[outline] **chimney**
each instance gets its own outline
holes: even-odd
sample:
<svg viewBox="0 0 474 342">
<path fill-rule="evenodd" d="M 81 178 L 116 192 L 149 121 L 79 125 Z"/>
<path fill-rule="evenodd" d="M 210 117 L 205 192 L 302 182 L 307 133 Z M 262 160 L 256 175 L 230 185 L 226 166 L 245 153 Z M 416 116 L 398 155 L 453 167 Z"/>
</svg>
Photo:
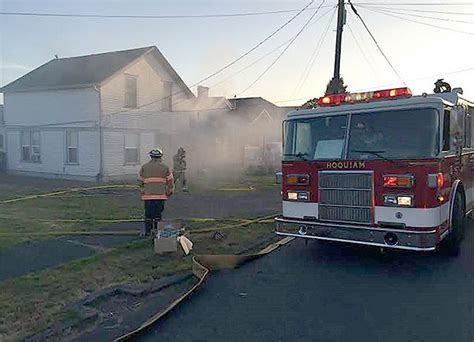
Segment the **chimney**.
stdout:
<svg viewBox="0 0 474 342">
<path fill-rule="evenodd" d="M 202 86 L 198 86 L 197 89 L 197 94 L 198 98 L 208 98 L 209 96 L 209 87 Z"/>
</svg>

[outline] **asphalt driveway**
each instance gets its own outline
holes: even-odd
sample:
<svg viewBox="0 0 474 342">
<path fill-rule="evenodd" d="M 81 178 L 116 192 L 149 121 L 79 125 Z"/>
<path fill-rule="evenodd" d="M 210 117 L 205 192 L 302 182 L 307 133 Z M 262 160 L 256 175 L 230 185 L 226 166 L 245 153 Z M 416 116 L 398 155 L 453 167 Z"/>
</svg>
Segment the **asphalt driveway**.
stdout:
<svg viewBox="0 0 474 342">
<path fill-rule="evenodd" d="M 212 275 L 203 289 L 172 313 L 145 336 L 141 337 L 141 341 L 385 341 L 473 342 L 473 311 L 474 239 L 472 220 L 471 227 L 464 243 L 463 253 L 458 259 L 429 254 L 399 253 L 381 256 L 377 250 L 334 244 L 311 243 L 306 246 L 302 241 L 296 241 L 266 257 L 232 272 L 218 273 Z"/>
</svg>

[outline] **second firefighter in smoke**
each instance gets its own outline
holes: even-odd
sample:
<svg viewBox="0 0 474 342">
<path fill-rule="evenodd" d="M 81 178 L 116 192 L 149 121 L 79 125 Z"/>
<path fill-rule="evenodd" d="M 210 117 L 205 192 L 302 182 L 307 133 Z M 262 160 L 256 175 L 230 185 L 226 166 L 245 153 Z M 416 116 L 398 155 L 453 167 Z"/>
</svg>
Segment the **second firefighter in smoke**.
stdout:
<svg viewBox="0 0 474 342">
<path fill-rule="evenodd" d="M 177 189 L 178 187 L 184 192 L 188 191 L 186 178 L 185 174 L 186 168 L 186 153 L 183 147 L 180 147 L 176 153 L 173 158 L 173 165 L 174 183 Z"/>
</svg>

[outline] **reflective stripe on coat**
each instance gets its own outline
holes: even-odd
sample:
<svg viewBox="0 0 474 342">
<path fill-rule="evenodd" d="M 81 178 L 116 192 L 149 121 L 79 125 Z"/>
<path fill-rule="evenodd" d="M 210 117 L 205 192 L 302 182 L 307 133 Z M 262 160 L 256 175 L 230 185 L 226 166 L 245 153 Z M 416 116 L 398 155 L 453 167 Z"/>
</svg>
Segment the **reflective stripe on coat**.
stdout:
<svg viewBox="0 0 474 342">
<path fill-rule="evenodd" d="M 166 200 L 170 194 L 172 194 L 174 190 L 174 182 L 173 175 L 170 171 L 168 166 L 159 159 L 153 159 L 142 166 L 139 172 L 138 179 L 140 186 L 142 189 L 142 200 Z"/>
</svg>

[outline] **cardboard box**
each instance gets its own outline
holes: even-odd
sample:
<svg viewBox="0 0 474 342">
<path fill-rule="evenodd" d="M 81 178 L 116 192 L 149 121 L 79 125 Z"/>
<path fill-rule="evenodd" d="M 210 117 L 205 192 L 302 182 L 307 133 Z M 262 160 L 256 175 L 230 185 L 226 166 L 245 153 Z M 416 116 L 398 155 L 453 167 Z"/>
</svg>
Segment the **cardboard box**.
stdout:
<svg viewBox="0 0 474 342">
<path fill-rule="evenodd" d="M 154 252 L 158 254 L 170 252 L 177 252 L 177 239 L 176 237 L 172 237 L 170 238 L 155 238 L 154 241 Z"/>
<path fill-rule="evenodd" d="M 177 252 L 178 243 L 177 240 L 179 233 L 181 229 L 181 224 L 177 222 L 171 221 L 159 221 L 157 229 L 157 234 L 154 240 L 154 252 L 158 254 L 169 252 Z"/>
</svg>

